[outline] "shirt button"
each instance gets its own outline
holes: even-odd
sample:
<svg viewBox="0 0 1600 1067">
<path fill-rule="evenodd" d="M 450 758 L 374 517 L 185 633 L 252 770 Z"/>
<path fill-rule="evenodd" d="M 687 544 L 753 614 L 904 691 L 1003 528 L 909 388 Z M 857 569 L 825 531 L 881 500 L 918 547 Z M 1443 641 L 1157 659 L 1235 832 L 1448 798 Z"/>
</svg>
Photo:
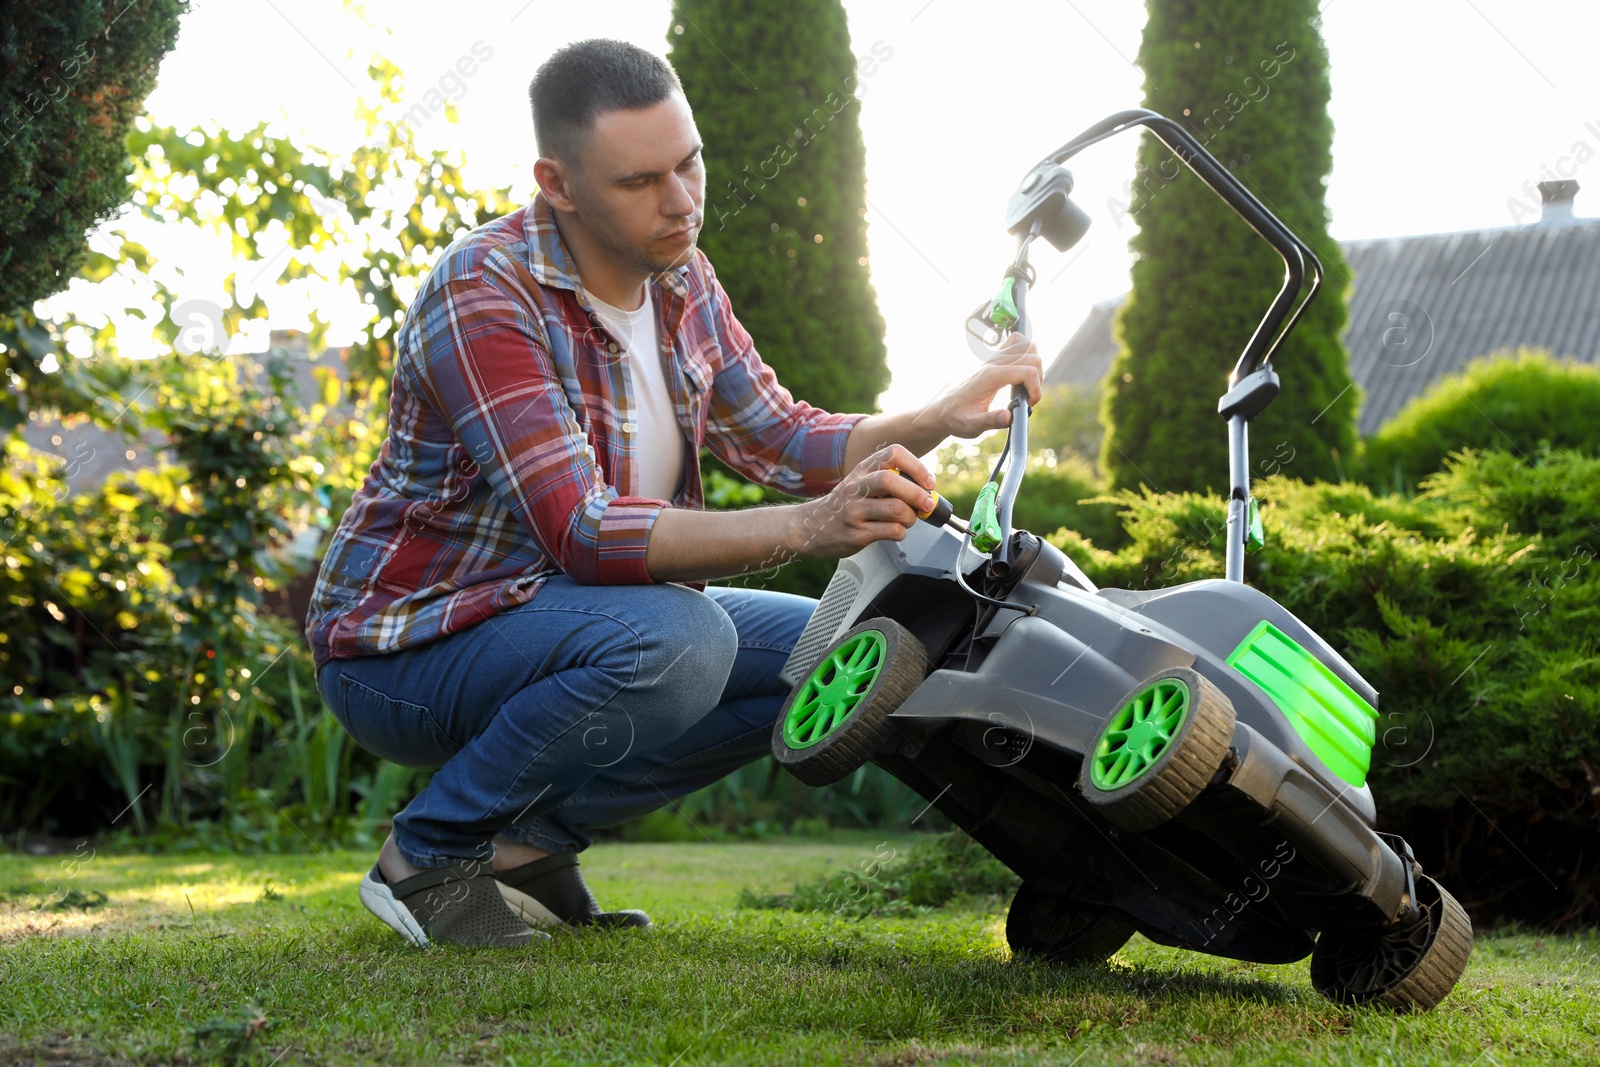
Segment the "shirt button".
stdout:
<svg viewBox="0 0 1600 1067">
<path fill-rule="evenodd" d="M 616 343 L 612 343 L 607 346 L 610 353 L 616 353 L 619 351 L 619 347 Z"/>
<path fill-rule="evenodd" d="M 636 429 L 636 423 L 629 421 L 622 423 L 621 429 L 624 433 L 633 434 Z"/>
</svg>

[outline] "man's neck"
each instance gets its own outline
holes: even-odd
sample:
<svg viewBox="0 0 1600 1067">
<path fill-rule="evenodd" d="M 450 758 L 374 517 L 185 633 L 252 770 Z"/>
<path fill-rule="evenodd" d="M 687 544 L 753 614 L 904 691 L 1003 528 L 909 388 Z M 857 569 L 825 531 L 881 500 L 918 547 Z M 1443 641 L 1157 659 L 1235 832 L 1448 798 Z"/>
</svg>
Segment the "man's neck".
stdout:
<svg viewBox="0 0 1600 1067">
<path fill-rule="evenodd" d="M 560 213 L 553 213 L 555 225 L 575 264 L 575 268 L 583 287 L 593 297 L 620 310 L 637 310 L 647 297 L 645 285 L 650 275 L 616 263 L 592 237 L 582 223 L 566 218 Z"/>
</svg>

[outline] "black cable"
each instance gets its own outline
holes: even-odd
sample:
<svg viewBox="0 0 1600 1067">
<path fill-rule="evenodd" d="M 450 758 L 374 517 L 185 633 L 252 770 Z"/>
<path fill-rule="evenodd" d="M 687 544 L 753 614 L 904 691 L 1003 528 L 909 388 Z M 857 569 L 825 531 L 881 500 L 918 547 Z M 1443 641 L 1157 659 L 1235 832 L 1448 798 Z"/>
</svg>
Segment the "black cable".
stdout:
<svg viewBox="0 0 1600 1067">
<path fill-rule="evenodd" d="M 994 482 L 998 476 L 1003 465 L 1009 454 L 1011 432 L 1008 426 L 1005 440 L 987 482 Z"/>
<path fill-rule="evenodd" d="M 979 603 L 975 605 L 975 615 L 972 632 L 968 642 L 963 670 L 970 673 L 972 655 L 983 628 L 987 623 L 985 616 L 985 604 L 996 610 L 1003 608 L 1017 611 L 1026 616 L 1037 614 L 1037 606 L 1013 604 L 978 592 L 967 585 L 961 561 L 970 542 L 970 529 L 964 536 L 954 567 L 955 580 L 960 588 Z"/>
<path fill-rule="evenodd" d="M 1033 605 L 1019 605 L 988 596 L 973 589 L 967 584 L 962 566 L 962 560 L 971 540 L 970 527 L 963 537 L 962 545 L 958 552 L 958 556 L 953 569 L 958 586 L 975 600 L 1000 608 L 1005 608 L 1031 615 L 1037 612 L 1037 607 Z"/>
</svg>

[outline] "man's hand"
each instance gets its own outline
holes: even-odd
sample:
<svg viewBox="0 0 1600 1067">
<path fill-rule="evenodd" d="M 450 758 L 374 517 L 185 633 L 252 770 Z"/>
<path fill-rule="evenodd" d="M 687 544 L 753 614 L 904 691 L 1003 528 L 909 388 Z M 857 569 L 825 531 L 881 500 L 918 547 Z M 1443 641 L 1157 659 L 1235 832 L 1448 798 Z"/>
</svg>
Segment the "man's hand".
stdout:
<svg viewBox="0 0 1600 1067">
<path fill-rule="evenodd" d="M 1034 343 L 1015 333 L 998 348 L 999 356 L 951 391 L 920 409 L 870 416 L 856 424 L 847 441 L 845 468 L 861 463 L 868 454 L 896 442 L 917 455 L 931 452 L 951 436 L 972 439 L 991 429 L 1009 426 L 1011 412 L 1005 407 L 989 410 L 997 392 L 1019 383 L 1027 388 L 1030 406 L 1038 403 L 1042 394 L 1043 366 Z"/>
<path fill-rule="evenodd" d="M 878 540 L 903 540 L 908 529 L 918 521 L 917 512 L 931 510 L 935 504 L 930 492 L 936 481 L 926 465 L 902 445 L 887 446 L 864 459 L 826 495 L 795 506 L 799 515 L 799 537 L 791 547 L 801 555 L 832 559 L 845 557 Z"/>
<path fill-rule="evenodd" d="M 977 437 L 989 430 L 1008 426 L 1011 416 L 1007 407 L 990 410 L 996 393 L 1019 383 L 1027 388 L 1030 407 L 1038 403 L 1042 395 L 1043 365 L 1034 342 L 1020 334 L 1010 334 L 999 348 L 995 360 L 986 364 L 949 394 L 932 402 L 920 415 L 950 436 L 968 439 Z"/>
</svg>

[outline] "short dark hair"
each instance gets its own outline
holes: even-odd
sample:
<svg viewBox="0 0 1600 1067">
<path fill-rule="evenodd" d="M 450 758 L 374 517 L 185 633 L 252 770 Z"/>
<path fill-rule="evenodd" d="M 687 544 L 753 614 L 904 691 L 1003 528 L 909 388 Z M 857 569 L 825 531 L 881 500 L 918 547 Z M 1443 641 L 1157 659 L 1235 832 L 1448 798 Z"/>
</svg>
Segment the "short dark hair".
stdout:
<svg viewBox="0 0 1600 1067">
<path fill-rule="evenodd" d="M 606 111 L 641 108 L 656 104 L 683 90 L 675 71 L 664 59 L 627 42 L 596 38 L 573 43 L 558 50 L 538 69 L 528 89 L 538 150 L 544 156 L 575 163 L 577 152 L 598 115 Z"/>
</svg>

